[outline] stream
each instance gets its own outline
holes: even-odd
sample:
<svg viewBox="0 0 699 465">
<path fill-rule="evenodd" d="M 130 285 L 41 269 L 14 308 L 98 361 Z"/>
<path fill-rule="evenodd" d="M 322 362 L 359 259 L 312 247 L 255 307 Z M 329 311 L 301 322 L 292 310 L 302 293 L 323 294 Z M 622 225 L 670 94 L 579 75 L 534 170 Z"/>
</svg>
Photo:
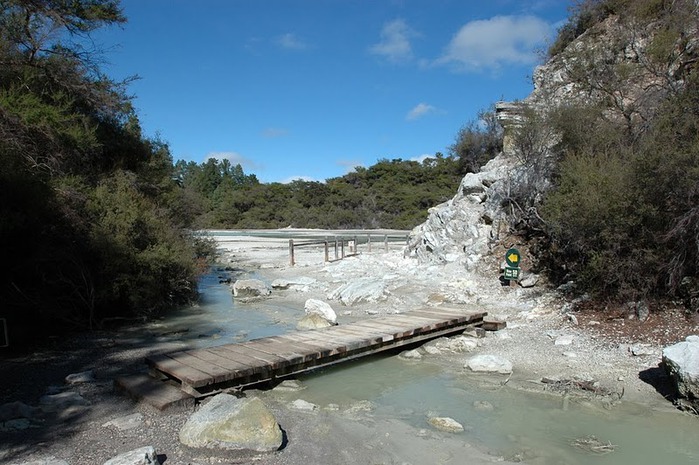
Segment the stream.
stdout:
<svg viewBox="0 0 699 465">
<path fill-rule="evenodd" d="M 369 401 L 374 405 L 373 416 L 398 420 L 418 429 L 429 429 L 427 415 L 449 416 L 464 425 L 463 437 L 465 441 L 507 460 L 546 465 L 624 464 L 655 465 L 662 463 L 677 465 L 699 463 L 699 418 L 668 409 L 660 411 L 625 401 L 608 409 L 595 402 L 569 400 L 560 394 L 527 392 L 505 386 L 485 387 L 478 375 L 460 370 L 450 370 L 429 361 L 410 362 L 393 355 L 380 355 L 311 372 L 298 377 L 306 388 L 299 393 L 290 393 L 290 400 L 300 397 L 323 408 L 333 403 L 341 409 L 360 401 Z M 204 276 L 200 283 L 201 302 L 195 307 L 183 309 L 158 323 L 158 331 L 173 334 L 193 348 L 201 348 L 275 335 L 294 330 L 304 310 L 270 301 L 242 304 L 235 302 L 228 285 L 219 283 L 219 272 Z M 589 440 L 593 435 L 603 447 L 594 452 L 579 445 L 581 441 Z M 246 277 L 260 277 L 250 273 Z"/>
</svg>

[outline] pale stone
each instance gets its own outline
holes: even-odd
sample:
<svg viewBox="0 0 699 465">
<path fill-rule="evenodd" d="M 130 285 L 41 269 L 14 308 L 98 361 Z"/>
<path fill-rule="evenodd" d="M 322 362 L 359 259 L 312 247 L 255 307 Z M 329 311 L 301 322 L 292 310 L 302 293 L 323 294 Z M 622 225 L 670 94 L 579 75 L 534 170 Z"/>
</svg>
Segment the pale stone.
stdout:
<svg viewBox="0 0 699 465">
<path fill-rule="evenodd" d="M 306 386 L 302 385 L 300 381 L 296 380 L 283 380 L 280 384 L 273 388 L 273 391 L 286 392 L 297 392 L 302 390 L 306 388 Z"/>
<path fill-rule="evenodd" d="M 243 298 L 256 297 L 262 297 L 270 295 L 271 292 L 267 286 L 263 281 L 255 279 L 246 279 L 244 280 L 239 280 L 234 283 L 232 287 L 234 296 Z"/>
<path fill-rule="evenodd" d="M 554 342 L 554 345 L 559 346 L 571 345 L 573 341 L 574 337 L 571 335 L 561 335 L 556 338 Z"/>
<path fill-rule="evenodd" d="M 66 384 L 80 384 L 93 382 L 95 381 L 94 374 L 93 370 L 91 370 L 82 372 L 68 375 L 65 379 Z"/>
<path fill-rule="evenodd" d="M 332 324 L 337 324 L 337 316 L 335 312 L 330 305 L 323 301 L 316 299 L 309 299 L 305 301 L 304 309 L 307 314 L 317 314 L 321 316 Z"/>
<path fill-rule="evenodd" d="M 147 446 L 130 451 L 119 455 L 105 462 L 104 465 L 161 465 L 153 446 Z"/>
<path fill-rule="evenodd" d="M 179 433 L 180 442 L 190 447 L 208 449 L 237 450 L 248 450 L 262 452 L 271 452 L 279 449 L 283 440 L 282 432 L 273 415 L 259 398 L 239 398 L 226 394 L 219 394 L 212 398 L 189 418 Z"/>
<path fill-rule="evenodd" d="M 512 363 L 510 361 L 503 357 L 495 355 L 486 355 L 477 355 L 469 359 L 465 366 L 466 367 L 475 372 L 497 373 L 506 374 L 512 373 L 513 369 Z"/>
<path fill-rule="evenodd" d="M 684 397 L 691 399 L 699 399 L 699 339 L 695 336 L 689 336 L 686 340 L 665 348 L 662 350 L 662 359 L 667 371 L 676 383 L 679 393 Z"/>
<path fill-rule="evenodd" d="M 474 401 L 473 405 L 475 410 L 480 411 L 493 411 L 494 407 L 490 402 L 486 401 Z"/>
<path fill-rule="evenodd" d="M 327 328 L 333 325 L 327 320 L 318 314 L 312 313 L 304 316 L 297 324 L 297 329 L 302 330 L 309 330 Z"/>
<path fill-rule="evenodd" d="M 128 430 L 136 428 L 143 424 L 143 415 L 140 413 L 135 413 L 130 415 L 125 416 L 114 419 L 107 422 L 101 426 L 106 427 L 112 426 L 120 430 Z"/>
<path fill-rule="evenodd" d="M 51 410 L 64 409 L 72 407 L 88 405 L 88 402 L 76 392 L 70 391 L 66 391 L 55 394 L 50 394 L 42 396 L 39 400 L 40 405 L 44 406 L 44 410 Z"/>
<path fill-rule="evenodd" d="M 464 431 L 464 427 L 459 423 L 453 419 L 448 417 L 432 417 L 428 419 L 428 423 L 437 429 L 441 431 L 456 433 Z"/>
<path fill-rule="evenodd" d="M 406 359 L 418 360 L 422 359 L 422 355 L 417 349 L 413 349 L 411 350 L 406 351 L 399 353 L 399 357 Z"/>
<path fill-rule="evenodd" d="M 291 401 L 290 407 L 297 410 L 309 411 L 313 411 L 318 409 L 317 405 L 301 399 L 297 399 L 292 402 Z"/>
</svg>

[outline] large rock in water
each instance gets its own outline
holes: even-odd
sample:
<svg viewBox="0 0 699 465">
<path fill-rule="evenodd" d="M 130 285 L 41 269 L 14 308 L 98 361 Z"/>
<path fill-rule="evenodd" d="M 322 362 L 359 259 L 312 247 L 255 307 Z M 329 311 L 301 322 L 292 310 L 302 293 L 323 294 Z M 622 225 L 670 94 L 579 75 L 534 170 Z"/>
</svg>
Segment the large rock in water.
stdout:
<svg viewBox="0 0 699 465">
<path fill-rule="evenodd" d="M 276 451 L 281 447 L 283 439 L 282 431 L 273 415 L 259 398 L 239 398 L 226 394 L 219 394 L 214 397 L 190 417 L 179 432 L 179 438 L 181 443 L 190 447 L 206 449 L 218 449 L 232 451 L 245 451 L 268 452 Z"/>
<path fill-rule="evenodd" d="M 247 279 L 245 280 L 239 280 L 234 283 L 232 287 L 234 296 L 246 298 L 249 297 L 257 297 L 268 296 L 271 292 L 267 286 L 263 281 L 255 279 Z"/>
<path fill-rule="evenodd" d="M 675 382 L 679 393 L 684 397 L 691 400 L 699 399 L 699 336 L 694 335 L 687 337 L 685 341 L 673 345 L 663 349 L 662 360 L 668 372 Z"/>
</svg>

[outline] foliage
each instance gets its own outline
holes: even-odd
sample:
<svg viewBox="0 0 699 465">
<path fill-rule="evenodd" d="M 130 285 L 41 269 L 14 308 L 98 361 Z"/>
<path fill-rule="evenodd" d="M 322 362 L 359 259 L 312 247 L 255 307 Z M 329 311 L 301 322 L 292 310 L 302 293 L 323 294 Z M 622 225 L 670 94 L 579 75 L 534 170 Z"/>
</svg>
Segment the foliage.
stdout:
<svg viewBox="0 0 699 465">
<path fill-rule="evenodd" d="M 658 110 L 647 131 L 631 141 L 623 127 L 604 119 L 602 113 L 586 110 L 590 124 L 573 124 L 565 118 L 559 126 L 564 135 L 559 149 L 563 154 L 555 189 L 551 191 L 543 205 L 541 214 L 548 227 L 548 241 L 541 258 L 560 279 L 577 279 L 582 288 L 599 294 L 628 298 L 677 292 L 684 277 L 697 277 L 699 253 L 699 133 L 699 86 L 695 76 L 678 95 L 670 97 Z"/>
<path fill-rule="evenodd" d="M 496 119 L 494 109 L 486 111 L 480 111 L 476 120 L 470 122 L 461 128 L 456 137 L 456 141 L 449 148 L 450 155 L 459 159 L 459 173 L 464 175 L 470 172 L 476 172 L 491 159 L 502 151 L 502 142 L 503 138 L 502 129 Z"/>
<path fill-rule="evenodd" d="M 296 180 L 287 184 L 276 183 L 260 184 L 254 175 L 245 175 L 239 164 L 232 168 L 226 160 L 220 161 L 210 159 L 200 165 L 190 162 L 178 161 L 177 165 L 179 182 L 188 197 L 198 199 L 197 214 L 192 215 L 191 224 L 201 228 L 269 228 L 292 227 L 341 229 L 352 228 L 387 228 L 410 229 L 426 219 L 427 209 L 452 197 L 461 178 L 458 159 L 437 154 L 434 158 L 428 158 L 422 162 L 400 160 L 381 160 L 369 168 L 358 167 L 346 175 L 323 182 Z"/>
<path fill-rule="evenodd" d="M 113 317 L 147 316 L 193 297 L 195 278 L 201 264 L 195 254 L 205 252 L 207 247 L 195 247 L 174 221 L 180 213 L 169 208 L 182 194 L 173 180 L 172 158 L 165 143 L 144 138 L 122 83 L 113 83 L 100 73 L 94 51 L 83 48 L 87 34 L 99 27 L 125 21 L 116 0 L 0 0 L 0 203 L 2 256 L 9 278 L 0 285 L 0 296 L 14 341 L 41 338 L 41 331 L 57 331 L 62 328 L 94 327 Z"/>
</svg>

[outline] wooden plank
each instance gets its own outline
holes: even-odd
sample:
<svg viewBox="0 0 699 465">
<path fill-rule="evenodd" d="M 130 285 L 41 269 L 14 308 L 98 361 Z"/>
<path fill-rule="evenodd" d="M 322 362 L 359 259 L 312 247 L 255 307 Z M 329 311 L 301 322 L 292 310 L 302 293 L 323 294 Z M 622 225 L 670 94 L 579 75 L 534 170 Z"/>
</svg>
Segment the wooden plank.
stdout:
<svg viewBox="0 0 699 465">
<path fill-rule="evenodd" d="M 209 376 L 186 381 L 186 384 L 194 388 L 205 386 L 214 383 L 218 383 L 227 381 L 235 377 L 236 374 L 219 366 L 193 356 L 185 352 L 176 352 L 168 355 L 173 359 L 183 364 L 206 374 Z M 184 378 L 182 383 L 185 384 Z"/>
<path fill-rule="evenodd" d="M 384 343 L 384 338 L 392 340 L 392 335 L 386 333 L 386 332 L 379 329 L 359 327 L 347 325 L 341 327 L 335 334 L 341 334 L 356 338 L 359 342 L 361 344 L 365 346 L 371 346 Z"/>
<path fill-rule="evenodd" d="M 286 363 L 282 363 L 282 366 L 286 366 L 300 364 L 310 360 L 312 360 L 313 354 L 308 354 L 287 342 L 286 344 L 273 338 L 264 338 L 250 341 L 243 344 L 249 347 L 253 347 L 258 350 L 275 355 L 285 360 Z"/>
<path fill-rule="evenodd" d="M 321 359 L 328 356 L 332 348 L 327 344 L 320 344 L 316 342 L 317 340 L 307 338 L 299 337 L 295 334 L 283 334 L 283 339 L 285 343 L 290 344 L 313 355 L 312 360 Z"/>
<path fill-rule="evenodd" d="M 245 345 L 247 343 L 241 343 L 237 344 L 233 344 L 226 346 L 227 350 L 238 353 L 242 355 L 256 360 L 269 370 L 273 370 L 280 367 L 286 360 L 277 356 L 257 349 L 253 346 Z"/>
<path fill-rule="evenodd" d="M 163 373 L 180 381 L 191 385 L 198 382 L 210 378 L 210 375 L 201 371 L 184 364 L 178 360 L 172 358 L 172 354 L 164 354 L 160 355 L 154 355 L 147 357 L 146 361 L 150 366 Z"/>
<path fill-rule="evenodd" d="M 286 336 L 289 340 L 294 341 L 315 347 L 319 353 L 321 358 L 326 358 L 340 353 L 334 345 L 329 343 L 326 339 L 317 339 L 301 334 L 292 333 L 294 334 L 287 334 Z"/>
<path fill-rule="evenodd" d="M 358 337 L 366 339 L 375 340 L 376 343 L 383 343 L 392 341 L 394 339 L 393 334 L 379 328 L 373 328 L 363 327 L 352 325 L 346 325 L 342 327 L 343 331 L 350 334 L 356 334 Z"/>
<path fill-rule="evenodd" d="M 286 333 L 282 335 L 267 339 L 271 342 L 275 342 L 284 345 L 287 350 L 291 349 L 294 352 L 304 356 L 304 362 L 312 361 L 321 357 L 321 353 L 315 346 L 309 345 L 289 337 Z"/>
<path fill-rule="evenodd" d="M 235 377 L 251 376 L 254 372 L 253 368 L 217 353 L 207 349 L 200 349 L 198 350 L 188 351 L 187 354 L 218 366 L 235 374 Z"/>
<path fill-rule="evenodd" d="M 257 373 L 269 371 L 268 362 L 261 360 L 243 352 L 234 350 L 235 344 L 230 344 L 226 345 L 220 346 L 208 349 L 211 351 L 215 351 L 223 356 L 230 357 L 239 362 L 249 366 Z"/>
<path fill-rule="evenodd" d="M 392 323 L 387 323 L 378 321 L 368 320 L 369 321 L 354 323 L 357 327 L 374 328 L 379 328 L 384 329 L 387 333 L 392 335 L 396 339 L 402 339 L 415 333 L 416 328 L 406 325 L 404 321 Z"/>
<path fill-rule="evenodd" d="M 322 332 L 329 337 L 328 338 L 329 342 L 341 343 L 346 350 L 347 351 L 354 351 L 363 348 L 370 343 L 364 338 L 359 336 L 355 333 L 346 332 L 341 326 L 335 326 Z"/>
</svg>

